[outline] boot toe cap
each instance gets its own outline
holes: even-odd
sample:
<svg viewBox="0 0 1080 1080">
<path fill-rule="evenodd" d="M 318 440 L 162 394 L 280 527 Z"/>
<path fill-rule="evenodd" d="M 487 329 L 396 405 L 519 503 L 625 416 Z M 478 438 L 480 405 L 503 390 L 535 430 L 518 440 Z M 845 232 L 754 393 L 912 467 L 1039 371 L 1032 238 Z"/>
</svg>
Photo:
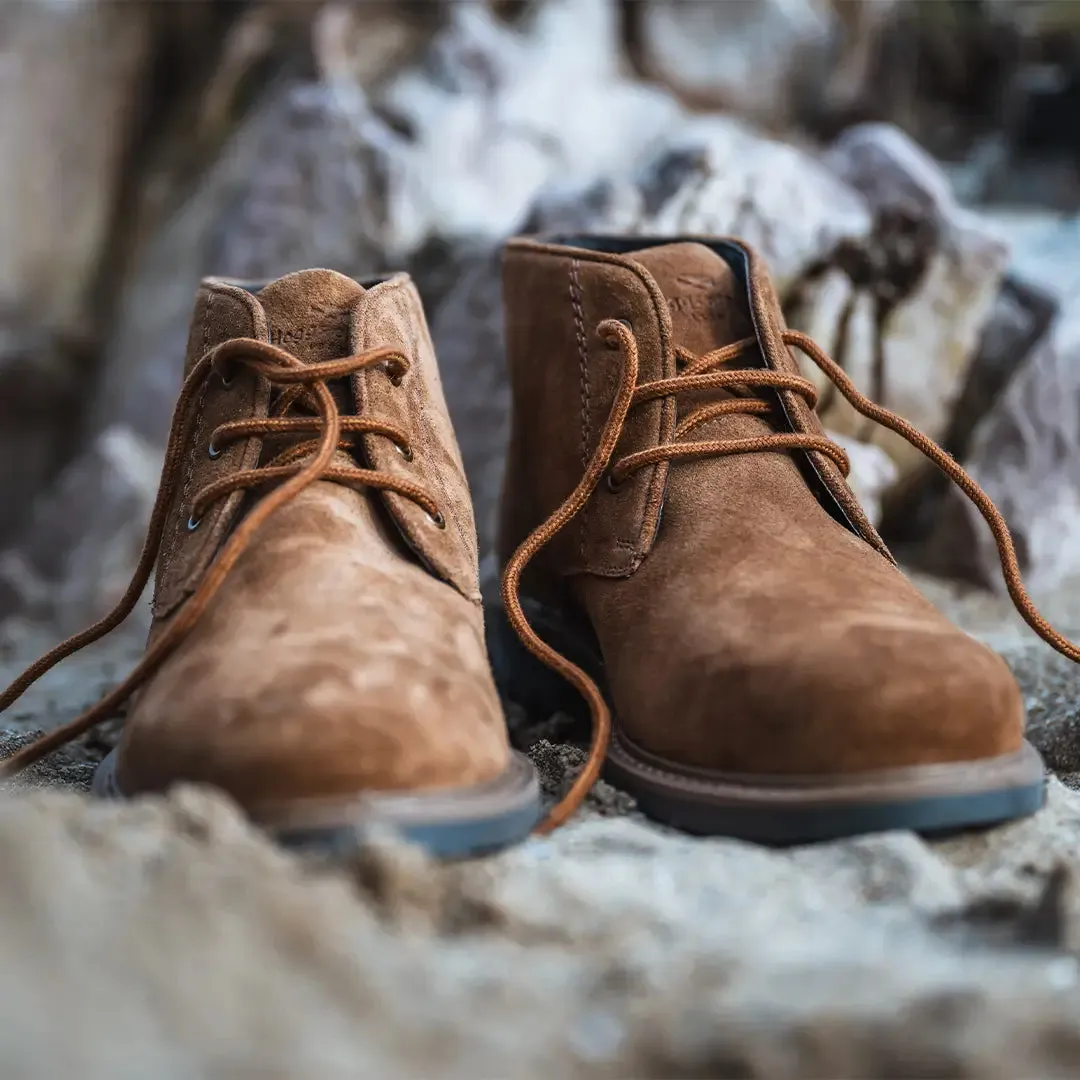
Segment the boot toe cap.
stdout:
<svg viewBox="0 0 1080 1080">
<path fill-rule="evenodd" d="M 1016 751 L 1023 738 L 1024 714 L 1020 691 L 1009 669 L 996 654 L 942 620 L 921 625 L 892 626 L 882 620 L 780 642 L 774 637 L 767 647 L 711 655 L 687 646 L 652 664 L 655 676 L 623 703 L 617 702 L 620 726 L 631 739 L 658 756 L 682 765 L 727 772 L 799 775 L 839 774 L 991 758 Z"/>
<path fill-rule="evenodd" d="M 510 753 L 502 712 L 478 631 L 465 619 L 440 623 L 444 634 L 421 641 L 403 635 L 370 633 L 363 642 L 339 630 L 322 634 L 281 629 L 267 636 L 253 629 L 227 643 L 189 638 L 150 683 L 125 727 L 118 765 L 118 782 L 126 793 L 162 790 L 177 782 L 206 783 L 223 789 L 244 805 L 264 800 L 332 796 L 364 791 L 395 791 L 466 786 L 485 782 L 506 767 Z"/>
</svg>

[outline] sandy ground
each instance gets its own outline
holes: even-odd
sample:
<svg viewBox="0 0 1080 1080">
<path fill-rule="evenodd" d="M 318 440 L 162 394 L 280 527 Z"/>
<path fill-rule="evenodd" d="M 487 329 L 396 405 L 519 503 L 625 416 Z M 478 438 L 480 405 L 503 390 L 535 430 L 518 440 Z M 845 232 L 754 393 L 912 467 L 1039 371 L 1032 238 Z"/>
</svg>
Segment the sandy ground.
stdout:
<svg viewBox="0 0 1080 1080">
<path fill-rule="evenodd" d="M 1035 818 L 996 830 L 930 843 L 902 832 L 780 852 L 734 842 L 694 840 L 651 826 L 637 815 L 630 800 L 602 784 L 577 822 L 491 860 L 441 866 L 386 837 L 345 866 L 327 867 L 274 850 L 219 795 L 191 789 L 125 806 L 97 805 L 79 794 L 109 741 L 109 732 L 52 758 L 0 801 L 0 1076 L 8 1078 L 373 1077 L 387 1078 L 644 1077 L 1065 1077 L 1080 1074 L 1080 795 L 1055 779 L 1048 808 Z M 1064 781 L 1080 781 L 1080 671 L 1031 639 L 1003 600 L 922 581 L 931 598 L 1008 657 L 1027 696 L 1031 736 Z M 76 658 L 5 716 L 4 748 L 70 716 L 123 673 L 142 647 L 136 632 Z M 531 751 L 549 791 L 556 791 L 581 754 L 543 741 Z M 46 641 L 38 631 L 8 626 L 0 655 L 7 676 Z M 1080 628 L 1080 590 L 1062 590 L 1046 611 L 1069 631 Z"/>
</svg>

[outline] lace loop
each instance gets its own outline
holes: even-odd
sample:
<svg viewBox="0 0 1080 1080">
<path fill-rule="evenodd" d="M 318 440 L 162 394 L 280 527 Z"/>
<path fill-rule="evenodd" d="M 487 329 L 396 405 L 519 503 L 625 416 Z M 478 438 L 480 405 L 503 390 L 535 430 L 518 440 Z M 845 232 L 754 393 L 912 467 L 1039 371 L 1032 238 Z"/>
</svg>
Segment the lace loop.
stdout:
<svg viewBox="0 0 1080 1080">
<path fill-rule="evenodd" d="M 788 390 L 801 396 L 812 409 L 818 398 L 815 386 L 802 376 L 754 368 L 720 371 L 713 370 L 757 347 L 757 338 L 748 338 L 698 356 L 680 347 L 676 351 L 678 375 L 638 385 L 639 359 L 636 339 L 629 327 L 616 320 L 605 320 L 597 328 L 600 335 L 621 349 L 624 361 L 621 380 L 597 446 L 581 480 L 564 502 L 522 542 L 507 564 L 502 577 L 502 598 L 509 622 L 528 651 L 575 687 L 589 705 L 593 732 L 585 765 L 568 791 L 536 829 L 542 835 L 561 825 L 576 811 L 599 776 L 611 737 L 611 713 L 595 680 L 537 636 L 525 615 L 519 595 L 522 573 L 537 553 L 583 509 L 603 476 L 612 490 L 639 468 L 652 464 L 757 452 L 815 451 L 827 455 L 847 476 L 850 466 L 845 452 L 825 436 L 801 432 L 778 432 L 755 438 L 680 442 L 689 433 L 715 417 L 736 414 L 767 416 L 780 413 L 769 401 L 747 395 L 756 389 Z M 1008 591 L 1020 615 L 1045 642 L 1066 657 L 1080 664 L 1080 648 L 1055 630 L 1038 611 L 1024 587 L 1008 525 L 987 494 L 949 454 L 903 418 L 868 399 L 811 338 L 797 331 L 782 331 L 783 344 L 799 349 L 819 368 L 859 414 L 895 432 L 923 454 L 953 481 L 976 506 L 994 534 Z M 722 388 L 736 396 L 700 406 L 677 424 L 673 442 L 629 454 L 611 464 L 630 409 L 640 403 L 685 392 Z"/>
<path fill-rule="evenodd" d="M 241 438 L 310 433 L 317 436 L 284 451 L 268 463 L 213 481 L 198 492 L 189 511 L 188 528 L 197 527 L 206 509 L 228 494 L 273 482 L 281 482 L 253 505 L 228 537 L 194 591 L 126 679 L 75 720 L 41 737 L 0 763 L 0 777 L 10 777 L 113 715 L 154 673 L 187 636 L 265 520 L 317 480 L 331 480 L 352 486 L 393 491 L 419 504 L 428 514 L 442 516 L 430 494 L 420 484 L 378 470 L 333 464 L 334 454 L 350 445 L 341 435 L 376 434 L 407 444 L 407 434 L 392 425 L 361 417 L 342 417 L 326 381 L 382 365 L 403 377 L 409 366 L 408 360 L 394 349 L 380 348 L 340 359 L 306 364 L 282 348 L 252 338 L 232 339 L 209 350 L 196 362 L 183 384 L 175 406 L 158 488 L 144 545 L 130 583 L 115 608 L 95 624 L 63 642 L 29 667 L 0 695 L 0 712 L 5 710 L 57 663 L 114 630 L 132 612 L 151 576 L 178 487 L 185 447 L 190 445 L 197 416 L 194 405 L 207 378 L 214 373 L 228 386 L 242 367 L 282 389 L 271 417 L 223 423 L 212 433 L 210 445 L 216 448 Z M 315 412 L 313 417 L 285 417 L 284 412 L 301 403 Z"/>
</svg>

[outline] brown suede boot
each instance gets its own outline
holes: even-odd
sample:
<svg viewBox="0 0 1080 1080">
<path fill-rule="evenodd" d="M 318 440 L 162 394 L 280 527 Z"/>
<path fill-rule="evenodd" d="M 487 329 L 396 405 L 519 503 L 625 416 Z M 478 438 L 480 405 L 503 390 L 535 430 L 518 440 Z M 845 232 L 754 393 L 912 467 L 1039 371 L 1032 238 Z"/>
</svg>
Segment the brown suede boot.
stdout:
<svg viewBox="0 0 1080 1080">
<path fill-rule="evenodd" d="M 144 558 L 125 600 L 109 619 L 45 657 L 0 699 L 3 708 L 48 667 L 120 621 L 137 600 L 157 558 L 154 621 L 145 658 L 130 678 L 91 713 L 11 759 L 9 772 L 105 717 L 137 689 L 120 745 L 101 766 L 94 784 L 99 793 L 125 796 L 164 791 L 177 782 L 214 784 L 236 799 L 253 820 L 287 841 L 338 846 L 372 824 L 389 825 L 442 856 L 468 855 L 518 841 L 530 831 L 539 813 L 538 785 L 529 760 L 511 751 L 485 648 L 472 508 L 419 297 L 406 275 L 363 286 L 333 271 L 311 269 L 259 287 L 208 279 L 199 291 L 190 333 L 186 372 Z"/>
<path fill-rule="evenodd" d="M 1075 660 L 1080 653 L 1041 620 L 1021 586 L 1006 528 L 989 501 L 951 459 L 903 421 L 866 400 L 809 338 L 786 330 L 761 260 L 739 242 L 580 237 L 548 242 L 514 241 L 505 255 L 505 289 L 514 418 L 502 510 L 503 597 L 509 621 L 531 653 L 572 682 L 590 702 L 595 727 L 590 765 L 554 818 L 572 813 L 605 756 L 609 778 L 636 796 L 644 812 L 688 830 L 783 844 L 896 827 L 935 832 L 1032 814 L 1044 800 L 1044 769 L 1038 754 L 1023 740 L 1024 714 L 1019 688 L 1001 658 L 947 621 L 902 575 L 845 482 L 845 454 L 824 436 L 813 409 L 816 394 L 786 346 L 804 350 L 864 414 L 902 433 L 966 488 L 996 530 L 1013 596 L 1036 631 Z M 508 695 L 536 708 L 563 705 L 531 656 L 499 639 L 497 664 Z M 616 718 L 607 744 L 608 706 Z"/>
</svg>

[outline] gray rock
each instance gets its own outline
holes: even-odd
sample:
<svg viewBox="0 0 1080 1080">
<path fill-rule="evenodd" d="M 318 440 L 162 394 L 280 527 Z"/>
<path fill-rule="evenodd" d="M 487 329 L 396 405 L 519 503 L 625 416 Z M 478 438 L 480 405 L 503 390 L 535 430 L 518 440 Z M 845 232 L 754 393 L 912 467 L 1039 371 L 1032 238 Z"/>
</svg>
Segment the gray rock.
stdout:
<svg viewBox="0 0 1080 1080">
<path fill-rule="evenodd" d="M 143 544 L 159 481 L 160 453 L 124 426 L 116 425 L 103 432 L 87 451 L 63 470 L 50 497 L 38 501 L 20 543 L 0 555 L 0 617 L 21 613 L 52 621 L 61 633 L 69 634 L 97 620 L 115 605 L 124 593 Z M 142 620 L 148 622 L 148 609 L 141 609 Z"/>
<path fill-rule="evenodd" d="M 1077 243 L 1080 243 L 1080 217 L 1042 211 L 1008 210 L 996 207 L 985 212 L 985 219 L 989 228 L 1010 247 L 1010 273 L 1018 279 L 1047 293 L 1063 306 L 1069 306 L 1080 297 L 1080 269 L 1075 256 Z"/>
<path fill-rule="evenodd" d="M 782 851 L 722 840 L 698 840 L 646 823 L 625 797 L 601 784 L 581 817 L 564 829 L 488 860 L 440 866 L 384 837 L 337 869 L 299 861 L 270 847 L 221 796 L 189 789 L 123 806 L 97 805 L 62 790 L 4 793 L 0 810 L 0 997 L 7 1021 L 0 1032 L 0 1052 L 12 1077 L 86 1076 L 209 1074 L 221 1068 L 250 1075 L 369 1074 L 388 1077 L 833 1076 L 886 1077 L 928 1075 L 1069 1077 L 1080 1067 L 1080 902 L 1080 796 L 1053 781 L 1048 807 L 1037 816 L 995 830 L 931 842 L 898 832 Z M 1073 767 L 1080 669 L 1055 662 L 995 597 L 921 580 L 934 601 L 1004 651 L 1022 681 L 1035 738 L 1056 768 Z M 27 695 L 19 731 L 0 738 L 2 753 L 81 709 L 131 662 L 132 638 L 118 640 L 45 696 Z M 49 760 L 29 778 L 29 787 L 84 787 L 109 738 Z M 541 741 L 531 747 L 549 797 L 556 797 L 582 762 L 581 750 Z M 43 644 L 28 627 L 21 637 L 0 638 L 0 664 L 11 670 Z M 1065 592 L 1047 610 L 1067 630 L 1080 626 L 1076 594 Z M 64 1040 L 44 1038 L 45 1024 L 68 1033 Z"/>
<path fill-rule="evenodd" d="M 1076 462 L 1080 435 L 1077 405 L 1080 394 L 1080 319 L 1074 311 L 1066 310 L 1050 335 L 1027 360 L 974 431 L 965 464 L 974 479 L 982 486 L 1008 521 L 1028 586 L 1038 592 L 1049 592 L 1074 575 L 1080 566 L 1080 473 Z M 1001 590 L 997 551 L 988 529 L 962 495 L 949 493 L 933 543 L 941 547 L 947 544 L 965 552 L 973 578 Z"/>
<path fill-rule="evenodd" d="M 862 193 L 874 213 L 875 235 L 865 249 L 841 251 L 802 286 L 790 307 L 790 321 L 819 340 L 868 396 L 905 417 L 933 439 L 940 439 L 946 432 L 984 325 L 991 313 L 1005 271 L 1008 247 L 980 218 L 956 205 L 944 174 L 930 158 L 897 129 L 885 124 L 866 124 L 846 131 L 824 158 L 839 177 Z M 823 388 L 821 411 L 823 422 L 833 430 L 883 447 L 898 465 L 900 482 L 922 467 L 926 459 L 903 438 L 862 418 L 808 363 L 807 372 Z"/>
<path fill-rule="evenodd" d="M 68 473 L 36 498 L 32 514 L 8 559 L 7 580 L 20 579 L 3 604 L 8 613 L 30 602 L 26 587 L 40 585 L 33 603 L 46 604 L 65 627 L 101 616 L 115 598 L 113 575 L 124 578 L 132 569 L 148 511 L 179 386 L 192 302 L 200 278 L 206 274 L 267 279 L 303 266 L 326 266 L 364 277 L 384 268 L 385 259 L 370 146 L 358 134 L 357 125 L 384 132 L 359 91 L 293 84 L 274 91 L 239 129 L 222 159 L 140 253 L 121 293 L 117 323 L 105 351 L 105 363 L 90 410 L 89 425 L 99 439 L 69 467 Z M 137 457 L 155 482 L 131 504 L 125 480 L 115 478 L 103 464 L 100 449 L 116 431 L 130 432 L 139 445 Z M 78 537 L 68 527 L 53 528 L 56 521 L 79 523 Z M 80 514 L 71 517 L 73 496 Z"/>
<path fill-rule="evenodd" d="M 1048 334 L 1059 311 L 1059 305 L 1052 294 L 1011 273 L 1003 281 L 969 368 L 964 386 L 955 404 L 943 443 L 957 458 L 966 459 L 974 432 L 1016 372 Z"/>
<path fill-rule="evenodd" d="M 529 231 L 579 228 L 653 235 L 736 235 L 755 247 L 766 259 L 782 296 L 806 272 L 828 257 L 841 245 L 862 246 L 870 236 L 871 218 L 862 198 L 803 149 L 767 138 L 738 120 L 714 116 L 689 119 L 655 146 L 636 169 L 596 180 L 583 188 L 556 187 L 539 197 L 527 221 Z"/>
<path fill-rule="evenodd" d="M 78 0 L 69 4 L 27 3 L 6 6 L 0 26 L 0 160 L 19 163 L 0 172 L 0 299 L 34 319 L 49 332 L 82 331 L 94 318 L 94 280 L 107 240 L 125 156 L 138 114 L 139 88 L 149 60 L 151 5 L 134 3 L 122 8 L 95 0 Z"/>
<path fill-rule="evenodd" d="M 982 332 L 941 444 L 956 460 L 967 462 L 977 427 L 990 412 L 1016 372 L 1021 369 L 1052 328 L 1060 305 L 1051 293 L 1010 273 L 1004 281 Z M 892 494 L 888 526 L 892 543 L 904 544 L 907 560 L 934 574 L 983 582 L 988 568 L 975 560 L 976 549 L 971 537 L 973 524 L 959 504 L 959 493 L 941 472 L 928 463 L 923 469 L 911 473 L 903 490 Z"/>
<path fill-rule="evenodd" d="M 120 808 L 90 805 L 75 796 L 41 793 L 0 801 L 0 850 L 6 870 L 0 886 L 0 995 L 8 1020 L 0 1041 L 10 1076 L 63 1076 L 75 1061 L 84 1077 L 212 1072 L 226 1059 L 235 1073 L 293 1075 L 367 1073 L 389 1077 L 685 1075 L 884 1076 L 928 1074 L 1068 1076 L 1080 1064 L 1078 963 L 1066 950 L 1075 932 L 1072 885 L 1080 826 L 1078 798 L 1055 787 L 1050 810 L 987 839 L 930 845 L 900 833 L 786 852 L 671 836 L 632 820 L 591 818 L 487 862 L 442 867 L 388 840 L 373 844 L 342 872 L 306 867 L 268 847 L 221 798 L 193 790 Z M 43 1038 L 45 1022 L 69 1032 L 64 1040 Z"/>
<path fill-rule="evenodd" d="M 730 111 L 776 131 L 788 127 L 795 111 L 794 100 L 808 68 L 820 76 L 841 29 L 840 19 L 831 5 L 813 0 L 798 0 L 794 3 L 777 0 L 730 0 L 722 4 L 705 4 L 684 0 L 642 3 L 636 14 L 641 63 L 650 76 L 673 88 L 680 96 L 696 106 Z"/>
<path fill-rule="evenodd" d="M 122 173 L 139 116 L 140 87 L 149 61 L 151 6 L 134 2 L 124 9 L 94 0 L 79 0 L 71 4 L 27 3 L 6 5 L 0 17 L 0 162 L 0 276 L 0 453 L 6 464 L 0 479 L 0 544 L 8 543 L 28 516 L 33 499 L 70 454 L 96 335 L 101 331 L 101 280 Z"/>
<path fill-rule="evenodd" d="M 0 476 L 0 546 L 12 540 L 27 517 L 34 499 L 55 474 L 70 449 L 73 421 L 79 410 L 81 378 L 77 371 L 80 350 L 75 342 L 67 341 L 14 310 L 6 311 L 0 305 L 0 457 L 6 464 Z"/>
<path fill-rule="evenodd" d="M 451 5 L 449 27 L 437 34 L 423 60 L 392 81 L 374 100 L 379 112 L 407 135 L 396 161 L 389 211 L 392 231 L 404 250 L 415 250 L 434 235 L 497 238 L 516 229 L 538 190 L 555 181 L 578 187 L 607 172 L 626 168 L 652 143 L 679 121 L 683 112 L 669 95 L 622 74 L 617 8 L 606 0 L 543 0 L 528 6 L 522 22 L 512 27 L 494 17 L 486 5 L 474 2 Z"/>
</svg>

